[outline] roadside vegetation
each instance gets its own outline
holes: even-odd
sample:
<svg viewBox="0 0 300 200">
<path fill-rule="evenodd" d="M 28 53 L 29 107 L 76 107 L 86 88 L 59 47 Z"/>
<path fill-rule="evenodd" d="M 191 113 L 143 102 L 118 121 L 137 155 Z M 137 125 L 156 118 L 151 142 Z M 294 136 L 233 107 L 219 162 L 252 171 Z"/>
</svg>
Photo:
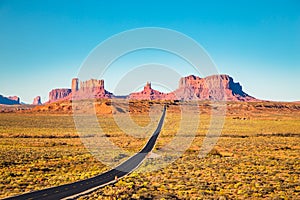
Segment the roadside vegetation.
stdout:
<svg viewBox="0 0 300 200">
<path fill-rule="evenodd" d="M 297 199 L 300 195 L 300 104 L 260 103 L 229 103 L 222 133 L 216 145 L 210 153 L 204 158 L 199 158 L 199 152 L 210 122 L 210 112 L 211 108 L 206 102 L 200 105 L 200 123 L 195 137 L 189 148 L 178 160 L 164 168 L 150 172 L 146 170 L 155 158 L 149 157 L 137 171 L 122 179 L 116 183 L 97 190 L 78 199 L 202 199 L 243 199 L 247 198 L 258 199 Z M 94 176 L 110 168 L 93 157 L 85 147 L 76 131 L 72 115 L 68 112 L 47 110 L 40 111 L 0 113 L 0 198 L 6 197 L 40 189 L 72 182 Z M 123 132 L 115 122 L 112 114 L 100 114 L 98 116 L 99 123 L 111 141 L 118 146 L 132 153 L 137 152 L 144 145 L 148 138 L 136 138 Z M 154 151 L 161 148 L 170 142 L 177 132 L 181 118 L 179 106 L 175 103 L 169 106 L 164 126 Z M 150 102 L 133 102 L 129 108 L 133 121 L 142 126 L 147 126 L 151 120 L 148 114 Z M 121 104 L 117 104 L 117 108 L 114 114 L 123 117 L 125 109 Z M 145 135 L 151 134 L 151 127 Z"/>
</svg>

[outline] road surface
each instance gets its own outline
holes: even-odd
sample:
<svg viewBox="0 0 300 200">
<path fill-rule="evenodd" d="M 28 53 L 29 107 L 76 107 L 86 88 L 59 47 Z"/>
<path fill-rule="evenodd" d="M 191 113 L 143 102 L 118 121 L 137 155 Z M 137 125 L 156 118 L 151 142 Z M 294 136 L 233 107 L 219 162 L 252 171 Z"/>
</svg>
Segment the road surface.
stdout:
<svg viewBox="0 0 300 200">
<path fill-rule="evenodd" d="M 151 137 L 142 150 L 115 168 L 102 174 L 96 176 L 91 178 L 79 181 L 72 183 L 50 188 L 31 192 L 16 196 L 6 198 L 6 200 L 45 200 L 66 199 L 70 199 L 82 194 L 88 193 L 96 189 L 104 186 L 108 184 L 116 182 L 118 179 L 123 177 L 127 175 L 137 168 L 144 160 L 149 152 L 152 150 L 155 144 L 162 127 L 165 117 L 166 107 L 164 107 L 163 112 L 156 130 Z"/>
</svg>

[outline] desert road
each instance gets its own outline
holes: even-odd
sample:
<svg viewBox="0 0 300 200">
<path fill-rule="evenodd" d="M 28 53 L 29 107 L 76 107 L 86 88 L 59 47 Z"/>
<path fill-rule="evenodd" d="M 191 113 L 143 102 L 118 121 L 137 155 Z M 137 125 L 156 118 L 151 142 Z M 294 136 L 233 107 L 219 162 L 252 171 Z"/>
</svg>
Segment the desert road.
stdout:
<svg viewBox="0 0 300 200">
<path fill-rule="evenodd" d="M 156 129 L 144 147 L 138 153 L 131 157 L 121 164 L 115 168 L 94 177 L 87 179 L 63 185 L 46 189 L 31 192 L 16 196 L 6 198 L 6 200 L 46 200 L 67 199 L 71 199 L 82 194 L 88 193 L 96 189 L 104 186 L 108 184 L 116 182 L 118 179 L 123 177 L 127 175 L 137 168 L 144 160 L 149 152 L 151 152 L 155 144 L 162 127 L 164 120 L 166 111 L 166 107 L 164 107 L 163 112 L 158 125 Z"/>
</svg>

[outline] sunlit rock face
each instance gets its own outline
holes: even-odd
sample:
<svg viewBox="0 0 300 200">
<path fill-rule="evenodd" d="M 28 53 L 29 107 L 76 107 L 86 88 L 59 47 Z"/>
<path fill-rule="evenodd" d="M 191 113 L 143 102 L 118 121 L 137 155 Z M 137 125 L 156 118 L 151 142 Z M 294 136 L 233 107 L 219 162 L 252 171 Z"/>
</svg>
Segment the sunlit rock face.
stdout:
<svg viewBox="0 0 300 200">
<path fill-rule="evenodd" d="M 163 93 L 158 91 L 151 88 L 151 84 L 147 83 L 143 90 L 144 91 L 132 93 L 129 96 L 130 99 L 143 100 L 207 100 L 230 101 L 253 101 L 256 99 L 243 92 L 241 85 L 239 83 L 235 83 L 232 78 L 228 75 L 214 75 L 202 78 L 192 75 L 186 77 L 182 77 L 179 81 L 178 89 L 172 92 L 168 93 Z"/>
<path fill-rule="evenodd" d="M 41 102 L 41 98 L 42 97 L 38 96 L 36 97 L 35 97 L 33 101 L 33 105 L 41 105 L 42 103 Z"/>
<path fill-rule="evenodd" d="M 54 102 L 58 100 L 65 99 L 70 95 L 71 91 L 71 89 L 64 88 L 62 89 L 54 89 L 49 92 L 49 102 Z"/>
<path fill-rule="evenodd" d="M 169 93 L 164 93 L 157 90 L 153 89 L 150 82 L 147 82 L 142 91 L 131 93 L 128 97 L 129 99 L 138 100 L 180 100 L 184 101 L 189 100 L 205 100 L 228 101 L 255 101 L 256 99 L 245 93 L 240 84 L 233 81 L 233 78 L 228 75 L 214 75 L 203 78 L 197 76 L 191 75 L 186 77 L 182 77 L 179 81 L 178 89 L 175 90 Z M 53 89 L 49 94 L 49 102 L 52 102 L 60 100 L 68 100 L 91 99 L 112 98 L 113 94 L 104 89 L 104 80 L 91 79 L 86 81 L 81 81 L 79 86 L 79 79 L 77 78 L 72 79 L 71 89 Z"/>
<path fill-rule="evenodd" d="M 73 78 L 75 79 L 72 79 L 71 89 L 53 89 L 49 94 L 49 102 L 54 102 L 60 100 L 83 99 L 104 98 L 111 98 L 112 94 L 104 89 L 104 80 L 91 79 L 89 80 L 80 82 L 80 87 L 79 84 L 79 79 L 77 78 Z"/>
<path fill-rule="evenodd" d="M 131 93 L 129 96 L 129 99 L 140 100 L 161 100 L 166 99 L 166 94 L 153 89 L 152 89 L 150 81 L 149 83 L 148 81 L 144 87 L 144 89 L 140 92 Z"/>
</svg>

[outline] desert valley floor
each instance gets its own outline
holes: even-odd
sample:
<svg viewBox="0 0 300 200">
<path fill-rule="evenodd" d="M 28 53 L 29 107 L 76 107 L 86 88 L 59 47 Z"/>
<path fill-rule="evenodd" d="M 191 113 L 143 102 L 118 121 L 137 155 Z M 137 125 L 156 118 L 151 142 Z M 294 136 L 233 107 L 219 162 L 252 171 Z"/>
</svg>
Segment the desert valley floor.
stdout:
<svg viewBox="0 0 300 200">
<path fill-rule="evenodd" d="M 199 102 L 200 122 L 192 143 L 180 158 L 164 168 L 153 171 L 144 170 L 151 167 L 151 158 L 147 159 L 138 170 L 114 184 L 97 190 L 78 199 L 200 199 L 299 199 L 300 193 L 300 103 L 260 102 L 227 102 L 225 119 L 223 129 L 216 145 L 210 153 L 204 158 L 199 157 L 199 152 L 211 121 L 211 114 L 214 107 L 208 102 Z M 16 195 L 26 192 L 63 184 L 91 177 L 109 169 L 109 167 L 103 164 L 91 155 L 84 145 L 76 130 L 73 119 L 71 103 L 67 101 L 28 108 L 8 106 L 2 106 L 0 116 L 0 198 Z M 153 106 L 162 107 L 161 103 L 168 105 L 166 120 L 154 152 L 170 142 L 177 132 L 181 117 L 180 107 L 184 103 L 178 102 L 140 101 L 131 101 L 128 108 L 121 101 L 113 105 L 110 101 L 100 100 L 94 103 L 98 120 L 106 134 L 113 143 L 129 152 L 136 152 L 143 147 L 148 138 L 135 138 L 124 133 L 114 121 L 114 117 L 129 111 L 130 115 L 134 122 L 141 126 L 146 126 L 150 121 L 148 110 Z M 196 110 L 190 109 L 191 115 Z"/>
</svg>

